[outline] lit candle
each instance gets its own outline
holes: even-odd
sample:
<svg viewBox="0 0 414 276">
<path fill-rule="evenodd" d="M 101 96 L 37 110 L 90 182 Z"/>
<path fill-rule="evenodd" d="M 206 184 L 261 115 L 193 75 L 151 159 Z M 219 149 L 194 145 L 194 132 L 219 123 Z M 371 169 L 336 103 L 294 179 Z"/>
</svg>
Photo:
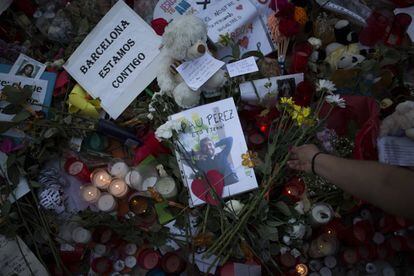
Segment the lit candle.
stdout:
<svg viewBox="0 0 414 276">
<path fill-rule="evenodd" d="M 172 178 L 167 174 L 162 165 L 160 165 L 156 167 L 159 171 L 160 179 L 156 182 L 155 186 L 156 190 L 160 193 L 163 198 L 167 199 L 171 199 L 177 196 L 178 191 L 177 186 L 173 178 Z"/>
<path fill-rule="evenodd" d="M 125 162 L 121 161 L 115 163 L 110 167 L 110 171 L 109 169 L 111 175 L 117 178 L 124 179 L 127 174 L 129 171 L 130 170 L 128 166 Z"/>
<path fill-rule="evenodd" d="M 64 166 L 66 171 L 68 174 L 78 178 L 78 179 L 87 182 L 91 181 L 90 180 L 90 172 L 86 165 L 81 161 L 76 159 L 77 158 L 69 158 L 66 162 Z"/>
<path fill-rule="evenodd" d="M 335 235 L 332 235 L 325 233 L 321 235 L 316 239 L 311 242 L 309 250 L 309 256 L 313 258 L 319 258 L 335 254 L 338 248 L 338 241 Z"/>
<path fill-rule="evenodd" d="M 132 188 L 138 190 L 142 187 L 143 178 L 140 172 L 136 170 L 131 170 L 126 174 L 125 179 L 126 184 Z"/>
<path fill-rule="evenodd" d="M 297 275 L 301 276 L 305 276 L 308 275 L 308 271 L 309 271 L 307 266 L 304 264 L 297 264 L 295 268 Z"/>
<path fill-rule="evenodd" d="M 90 185 L 85 185 L 80 187 L 83 200 L 89 203 L 94 203 L 98 201 L 100 197 L 101 193 L 97 187 Z"/>
<path fill-rule="evenodd" d="M 110 174 L 104 169 L 98 169 L 94 170 L 91 176 L 91 180 L 92 184 L 98 188 L 103 189 L 107 189 L 111 182 L 112 178 Z"/>
<path fill-rule="evenodd" d="M 300 200 L 303 195 L 305 191 L 305 184 L 302 179 L 296 177 L 292 179 L 291 179 L 284 187 L 282 194 L 286 196 L 294 202 L 296 202 Z"/>
<path fill-rule="evenodd" d="M 124 196 L 128 193 L 128 187 L 125 182 L 121 179 L 113 179 L 109 186 L 109 192 L 114 196 L 120 198 Z"/>
<path fill-rule="evenodd" d="M 72 233 L 72 239 L 77 243 L 81 243 L 85 244 L 89 242 L 91 239 L 92 234 L 91 233 L 90 231 L 82 227 L 78 227 L 74 229 Z"/>
<path fill-rule="evenodd" d="M 108 193 L 104 193 L 99 199 L 97 205 L 98 209 L 101 211 L 106 212 L 110 212 L 115 210 L 117 206 L 117 202 L 114 197 L 110 194 Z"/>
<path fill-rule="evenodd" d="M 316 203 L 312 208 L 310 214 L 310 220 L 312 225 L 314 226 L 318 226 L 323 225 L 328 223 L 333 219 L 334 213 L 331 206 L 327 204 L 323 203 Z"/>
</svg>

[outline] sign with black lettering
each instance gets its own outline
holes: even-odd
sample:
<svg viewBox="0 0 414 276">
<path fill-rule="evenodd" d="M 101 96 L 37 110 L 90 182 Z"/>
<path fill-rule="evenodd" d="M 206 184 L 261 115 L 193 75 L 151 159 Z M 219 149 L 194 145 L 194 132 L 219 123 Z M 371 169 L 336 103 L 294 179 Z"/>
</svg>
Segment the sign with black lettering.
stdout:
<svg viewBox="0 0 414 276">
<path fill-rule="evenodd" d="M 102 19 L 71 56 L 64 67 L 79 84 L 94 98 L 100 98 L 102 107 L 115 120 L 125 109 L 155 78 L 159 62 L 155 61 L 159 54 L 161 39 L 145 21 L 141 18 L 126 4 L 121 0 L 119 0 Z"/>
</svg>

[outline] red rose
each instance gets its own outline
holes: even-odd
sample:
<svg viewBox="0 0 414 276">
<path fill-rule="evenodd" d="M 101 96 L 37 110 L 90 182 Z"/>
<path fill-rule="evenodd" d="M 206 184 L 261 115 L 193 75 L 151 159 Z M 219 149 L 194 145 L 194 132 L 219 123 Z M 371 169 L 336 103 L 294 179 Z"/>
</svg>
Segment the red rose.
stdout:
<svg viewBox="0 0 414 276">
<path fill-rule="evenodd" d="M 278 4 L 278 9 L 276 15 L 277 17 L 282 18 L 293 18 L 295 9 L 295 5 L 292 4 L 288 2 L 284 3 L 282 3 Z"/>
<path fill-rule="evenodd" d="M 281 18 L 279 24 L 279 29 L 280 33 L 289 38 L 299 33 L 300 31 L 300 24 L 293 19 Z"/>
<path fill-rule="evenodd" d="M 151 23 L 152 28 L 153 28 L 158 35 L 162 36 L 164 32 L 165 28 L 168 24 L 168 22 L 163 18 L 157 18 L 151 21 Z"/>
</svg>

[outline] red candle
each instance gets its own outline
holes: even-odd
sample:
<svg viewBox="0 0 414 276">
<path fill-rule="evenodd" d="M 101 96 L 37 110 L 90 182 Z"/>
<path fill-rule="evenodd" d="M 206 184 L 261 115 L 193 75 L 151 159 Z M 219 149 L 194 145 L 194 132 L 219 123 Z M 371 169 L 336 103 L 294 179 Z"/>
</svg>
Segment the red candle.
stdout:
<svg viewBox="0 0 414 276">
<path fill-rule="evenodd" d="M 312 46 L 309 42 L 305 42 L 299 43 L 294 46 L 293 51 L 291 74 L 302 72 L 305 72 L 307 68 L 308 60 L 313 50 Z"/>
<path fill-rule="evenodd" d="M 77 177 L 78 179 L 83 181 L 87 183 L 90 182 L 90 172 L 86 165 L 81 161 L 75 158 L 69 158 L 66 162 L 64 166 L 66 172 L 70 175 Z"/>
<path fill-rule="evenodd" d="M 357 263 L 359 261 L 358 258 L 357 252 L 353 249 L 351 248 L 347 248 L 349 249 L 344 250 L 341 255 L 341 258 L 343 262 L 349 265 L 353 265 Z"/>
<path fill-rule="evenodd" d="M 101 274 L 108 273 L 112 271 L 112 265 L 113 265 L 110 259 L 106 257 L 100 257 L 92 260 L 91 267 L 94 272 Z"/>
<path fill-rule="evenodd" d="M 138 259 L 138 264 L 143 268 L 147 270 L 150 270 L 158 266 L 158 265 L 160 261 L 160 255 L 158 252 L 151 249 L 145 249 L 139 253 L 138 256 L 137 261 Z"/>
<path fill-rule="evenodd" d="M 172 252 L 168 252 L 162 257 L 161 262 L 161 266 L 163 270 L 167 273 L 178 274 L 184 271 L 186 265 L 185 261 L 176 254 Z"/>
<path fill-rule="evenodd" d="M 305 191 L 305 184 L 302 179 L 295 177 L 290 180 L 287 184 L 285 184 L 282 194 L 286 196 L 294 202 L 296 202 L 300 200 Z"/>
<path fill-rule="evenodd" d="M 404 37 L 408 27 L 411 23 L 412 20 L 410 15 L 409 15 L 405 13 L 400 13 L 395 16 L 395 17 L 390 31 L 387 36 L 385 40 L 385 44 L 392 46 L 400 45 Z"/>
</svg>

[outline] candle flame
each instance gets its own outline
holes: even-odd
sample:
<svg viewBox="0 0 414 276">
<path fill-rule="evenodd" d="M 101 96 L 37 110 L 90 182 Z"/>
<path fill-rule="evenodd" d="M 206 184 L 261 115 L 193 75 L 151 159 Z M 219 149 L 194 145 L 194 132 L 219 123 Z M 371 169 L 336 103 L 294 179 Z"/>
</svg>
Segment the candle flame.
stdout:
<svg viewBox="0 0 414 276">
<path fill-rule="evenodd" d="M 296 266 L 296 271 L 298 275 L 303 276 L 307 275 L 308 273 L 308 267 L 304 264 L 299 264 L 297 265 Z"/>
</svg>

